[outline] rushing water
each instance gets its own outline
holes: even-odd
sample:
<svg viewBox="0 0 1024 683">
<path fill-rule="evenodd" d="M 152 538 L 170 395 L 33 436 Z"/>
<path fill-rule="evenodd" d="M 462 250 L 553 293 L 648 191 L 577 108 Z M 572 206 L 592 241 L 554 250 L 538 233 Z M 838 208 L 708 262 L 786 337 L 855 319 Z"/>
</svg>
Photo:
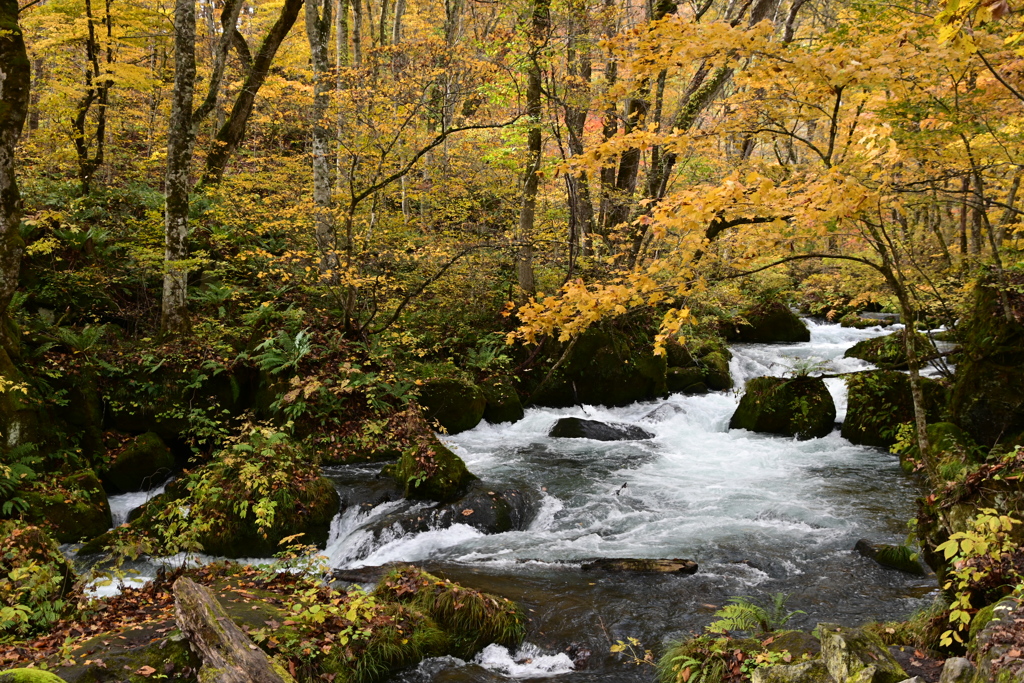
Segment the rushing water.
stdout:
<svg viewBox="0 0 1024 683">
<path fill-rule="evenodd" d="M 562 409 L 534 408 L 518 424 L 486 425 L 444 440 L 492 487 L 512 487 L 539 495 L 539 513 L 526 530 L 487 536 L 465 525 L 407 535 L 396 529 L 374 535 L 366 529 L 409 503 L 388 503 L 368 513 L 352 510 L 337 520 L 327 552 L 335 567 L 352 568 L 402 561 L 417 562 L 452 579 L 519 600 L 529 608 L 532 621 L 526 652 L 515 653 L 493 647 L 470 664 L 448 659 L 430 661 L 398 681 L 485 681 L 560 675 L 574 681 L 650 680 L 650 671 L 627 667 L 607 652 L 613 641 L 636 636 L 648 647 L 702 628 L 730 596 L 747 595 L 763 599 L 778 591 L 790 594 L 788 609 L 803 610 L 792 623 L 807 627 L 822 619 L 852 624 L 875 618 L 901 618 L 919 606 L 935 582 L 885 570 L 851 551 L 858 538 L 891 543 L 903 540 L 918 486 L 900 470 L 895 457 L 876 449 L 851 445 L 835 431 L 824 438 L 805 441 L 727 429 L 740 392 L 685 396 L 611 409 L 591 406 Z M 812 323 L 809 344 L 734 345 L 732 369 L 738 388 L 751 376 L 784 374 L 807 364 L 829 373 L 871 367 L 841 356 L 854 342 L 886 332 L 879 328 L 856 330 Z M 606 442 L 546 437 L 555 420 L 567 416 L 637 424 L 656 436 L 646 441 Z M 581 561 L 596 557 L 693 558 L 701 567 L 695 576 L 645 575 L 582 571 Z M 591 649 L 590 663 L 576 671 L 563 651 L 568 647 Z M 841 380 L 827 380 L 841 421 L 845 414 L 845 386 Z"/>
<path fill-rule="evenodd" d="M 789 595 L 788 609 L 803 610 L 790 623 L 808 628 L 821 619 L 854 625 L 870 619 L 901 618 L 923 604 L 935 581 L 885 570 L 851 551 L 858 538 L 890 543 L 902 541 L 918 490 L 893 456 L 876 449 L 851 445 L 835 431 L 827 437 L 805 441 L 727 429 L 740 397 L 738 392 L 684 396 L 612 409 L 591 406 L 562 409 L 533 408 L 520 423 L 481 426 L 445 440 L 483 481 L 496 488 L 516 488 L 538 499 L 538 513 L 527 529 L 488 536 L 466 525 L 407 534 L 396 527 L 381 532 L 381 521 L 414 505 L 405 501 L 385 503 L 367 511 L 354 506 L 335 520 L 326 552 L 333 567 L 349 569 L 413 561 L 461 583 L 521 601 L 531 618 L 528 641 L 518 653 L 493 645 L 468 663 L 450 658 L 433 659 L 395 679 L 404 683 L 492 681 L 557 677 L 574 683 L 651 680 L 651 670 L 627 665 L 608 652 L 613 641 L 634 637 L 657 652 L 665 641 L 701 629 L 730 596 L 745 595 L 763 599 L 779 591 Z M 758 375 L 782 375 L 800 365 L 837 373 L 871 366 L 841 356 L 854 342 L 887 332 L 881 329 L 856 330 L 810 322 L 810 343 L 733 346 L 732 370 L 737 386 Z M 636 424 L 655 435 L 650 440 L 626 442 L 548 438 L 547 433 L 558 418 L 567 416 Z M 582 570 L 582 560 L 615 557 L 695 559 L 701 568 L 694 576 L 624 574 Z M 372 486 L 378 468 L 364 466 L 330 471 L 340 488 Z M 841 421 L 845 414 L 845 386 L 841 380 L 827 380 Z M 590 661 L 573 663 L 567 652 L 591 651 Z"/>
</svg>

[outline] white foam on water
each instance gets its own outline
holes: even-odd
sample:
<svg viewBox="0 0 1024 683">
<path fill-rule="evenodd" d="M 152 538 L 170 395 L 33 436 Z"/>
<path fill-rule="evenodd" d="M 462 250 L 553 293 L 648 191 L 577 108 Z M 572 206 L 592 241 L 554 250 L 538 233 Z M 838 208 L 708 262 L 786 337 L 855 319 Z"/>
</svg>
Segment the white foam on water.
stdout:
<svg viewBox="0 0 1024 683">
<path fill-rule="evenodd" d="M 543 654 L 538 646 L 526 642 L 513 654 L 505 647 L 495 644 L 489 645 L 476 655 L 473 662 L 490 671 L 498 673 L 510 678 L 521 679 L 552 677 L 574 672 L 573 662 L 564 652 L 552 655 Z"/>
<path fill-rule="evenodd" d="M 131 512 L 144 504 L 156 496 L 164 493 L 167 483 L 166 482 L 158 487 L 147 491 L 135 492 L 111 496 L 107 497 L 110 508 L 113 522 L 113 528 L 119 526 L 127 521 L 128 516 Z"/>
</svg>

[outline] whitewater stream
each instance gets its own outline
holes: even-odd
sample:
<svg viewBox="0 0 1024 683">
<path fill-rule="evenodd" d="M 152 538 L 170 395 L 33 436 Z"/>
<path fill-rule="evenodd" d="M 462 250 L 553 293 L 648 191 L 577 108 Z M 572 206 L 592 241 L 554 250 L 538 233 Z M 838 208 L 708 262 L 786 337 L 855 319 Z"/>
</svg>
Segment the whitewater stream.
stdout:
<svg viewBox="0 0 1024 683">
<path fill-rule="evenodd" d="M 851 550 L 859 538 L 894 544 L 903 541 L 919 490 L 916 482 L 901 471 L 896 457 L 877 449 L 852 445 L 835 431 L 827 437 L 805 441 L 727 429 L 741 391 L 669 398 L 613 409 L 591 406 L 562 409 L 532 408 L 518 424 L 482 425 L 468 432 L 442 438 L 489 487 L 524 491 L 537 501 L 537 513 L 527 529 L 487 536 L 466 525 L 406 534 L 397 527 L 381 531 L 381 520 L 416 505 L 406 501 L 386 503 L 367 511 L 354 506 L 335 519 L 326 553 L 334 568 L 349 570 L 395 562 L 413 562 L 453 580 L 518 600 L 531 618 L 526 645 L 517 653 L 493 645 L 468 663 L 450 658 L 433 659 L 393 679 L 396 683 L 488 682 L 558 677 L 568 683 L 651 681 L 653 669 L 629 665 L 608 650 L 613 641 L 637 637 L 644 647 L 660 652 L 664 643 L 701 630 L 732 595 L 764 600 L 779 592 L 789 594 L 787 609 L 803 611 L 789 623 L 807 629 L 824 620 L 853 625 L 874 619 L 903 618 L 931 600 L 935 577 L 916 577 L 884 569 Z M 858 330 L 807 321 L 812 333 L 809 344 L 734 345 L 731 369 L 739 389 L 751 376 L 787 374 L 794 366 L 810 363 L 831 373 L 872 367 L 841 356 L 856 341 L 890 332 L 879 328 Z M 655 436 L 649 440 L 614 442 L 548 438 L 547 433 L 559 418 L 568 416 L 638 425 Z M 699 562 L 699 572 L 692 576 L 583 571 L 581 562 L 595 558 L 688 558 Z M 380 465 L 328 469 L 339 487 L 373 483 Z M 827 380 L 841 422 L 846 412 L 845 386 L 842 380 Z"/>
</svg>

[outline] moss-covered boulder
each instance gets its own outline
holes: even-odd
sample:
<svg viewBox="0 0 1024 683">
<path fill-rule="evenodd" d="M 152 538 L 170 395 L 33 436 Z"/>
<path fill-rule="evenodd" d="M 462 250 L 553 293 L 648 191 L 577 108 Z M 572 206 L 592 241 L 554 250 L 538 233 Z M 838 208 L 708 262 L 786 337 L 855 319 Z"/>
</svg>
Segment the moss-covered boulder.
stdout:
<svg viewBox="0 0 1024 683">
<path fill-rule="evenodd" d="M 704 382 L 711 391 L 726 391 L 733 388 L 733 381 L 729 366 L 731 358 L 731 352 L 724 348 L 709 352 L 698 359 L 699 364 L 704 370 Z"/>
<path fill-rule="evenodd" d="M 280 542 L 287 537 L 302 535 L 294 542 L 324 547 L 328 539 L 331 521 L 340 509 L 340 500 L 332 482 L 323 477 L 309 453 L 286 435 L 270 430 L 256 430 L 214 456 L 211 461 L 175 481 L 166 493 L 151 500 L 124 526 L 112 531 L 104 540 L 132 544 L 154 554 L 200 549 L 209 554 L 231 558 L 272 556 L 281 550 Z M 97 543 L 83 546 L 82 552 L 97 550 Z"/>
<path fill-rule="evenodd" d="M 628 332 L 610 327 L 606 329 L 593 328 L 581 334 L 562 364 L 547 379 L 548 369 L 537 368 L 536 384 L 531 384 L 531 377 L 525 372 L 525 385 L 532 393 L 531 400 L 535 405 L 562 407 L 580 404 L 619 406 L 663 396 L 668 393 L 666 382 L 667 362 L 665 356 L 656 356 L 653 352 L 653 339 L 648 335 Z M 565 352 L 564 348 L 552 349 L 552 356 L 557 359 Z"/>
<path fill-rule="evenodd" d="M 904 671 L 886 647 L 876 635 L 861 629 L 841 627 L 830 624 L 818 624 L 821 644 L 821 658 L 834 680 L 841 683 L 899 683 L 909 677 Z"/>
<path fill-rule="evenodd" d="M 962 427 L 975 441 L 984 446 L 991 446 L 1024 432 L 1024 393 L 1020 389 L 1024 384 L 1024 325 L 1019 322 L 1024 316 L 1024 296 L 1015 292 L 1007 292 L 1014 319 L 1010 322 L 1006 319 L 998 292 L 993 286 L 981 285 L 975 289 L 973 310 L 968 320 L 959 327 L 963 339 L 953 386 L 950 407 L 952 421 Z"/>
<path fill-rule="evenodd" d="M 898 331 L 891 334 L 864 340 L 856 343 L 844 353 L 844 357 L 860 359 L 884 367 L 905 367 L 907 363 L 907 356 L 903 331 Z M 931 339 L 920 333 L 916 333 L 918 353 L 920 355 L 927 355 L 932 347 Z"/>
<path fill-rule="evenodd" d="M 115 490 L 123 493 L 147 490 L 156 486 L 171 474 L 175 466 L 173 454 L 160 437 L 155 432 L 147 432 L 131 438 L 114 451 L 108 455 L 110 461 L 102 478 Z"/>
<path fill-rule="evenodd" d="M 851 312 L 843 316 L 840 320 L 840 326 L 845 328 L 864 329 L 871 327 L 878 326 L 880 321 L 861 317 L 861 316 L 856 313 Z"/>
<path fill-rule="evenodd" d="M 463 460 L 445 446 L 430 433 L 422 437 L 404 451 L 397 462 L 385 465 L 381 475 L 390 476 L 403 486 L 406 498 L 448 502 L 456 500 L 465 492 L 467 487 L 476 477 L 470 473 Z"/>
<path fill-rule="evenodd" d="M 0 683 L 67 683 L 61 678 L 49 671 L 33 668 L 22 668 L 0 671 Z"/>
<path fill-rule="evenodd" d="M 848 391 L 848 408 L 841 432 L 843 437 L 856 444 L 874 446 L 887 449 L 895 443 L 897 430 L 900 424 L 914 421 L 914 412 L 909 377 L 897 371 L 879 370 L 849 375 L 846 380 Z M 921 378 L 926 410 L 930 421 L 941 419 L 946 401 L 946 391 L 939 382 L 926 378 Z"/>
<path fill-rule="evenodd" d="M 823 381 L 818 378 L 797 378 L 759 377 L 748 381 L 745 392 L 737 409 L 730 420 L 730 428 L 792 436 L 807 439 L 825 436 L 832 431 L 836 415 L 835 405 Z"/>
<path fill-rule="evenodd" d="M 875 544 L 866 539 L 859 539 L 853 549 L 863 556 L 873 560 L 883 567 L 900 571 L 915 575 L 924 575 L 926 571 L 911 549 L 906 546 L 886 544 Z"/>
<path fill-rule="evenodd" d="M 702 394 L 708 391 L 705 374 L 705 369 L 695 366 L 690 367 L 668 367 L 666 375 L 666 385 L 669 393 Z"/>
<path fill-rule="evenodd" d="M 439 423 L 448 434 L 456 434 L 474 428 L 483 419 L 487 403 L 484 392 L 474 384 L 466 380 L 454 378 L 434 378 L 426 381 L 420 390 L 419 402 L 427 419 Z"/>
<path fill-rule="evenodd" d="M 98 477 L 92 470 L 85 470 L 60 480 L 58 488 L 38 488 L 22 492 L 21 497 L 28 503 L 27 518 L 35 523 L 48 527 L 60 543 L 71 543 L 95 538 L 111 527 L 112 519 L 107 497 Z"/>
<path fill-rule="evenodd" d="M 798 316 L 783 303 L 774 301 L 760 304 L 742 312 L 737 321 L 723 324 L 723 332 L 726 339 L 731 342 L 756 343 L 791 342 L 805 342 L 810 340 L 810 332 Z"/>
<path fill-rule="evenodd" d="M 836 683 L 832 678 L 826 665 L 821 660 L 812 660 L 795 664 L 764 667 L 758 667 L 751 674 L 751 683 Z"/>
<path fill-rule="evenodd" d="M 483 415 L 483 419 L 492 424 L 513 423 L 521 420 L 524 416 L 524 410 L 519 396 L 510 379 L 506 377 L 496 377 L 485 380 L 480 384 L 480 388 L 486 400 L 486 404 Z"/>
<path fill-rule="evenodd" d="M 510 600 L 467 588 L 427 573 L 414 567 L 406 567 L 390 572 L 380 582 L 372 594 L 379 599 L 397 602 L 429 616 L 448 635 L 448 653 L 460 658 L 469 659 L 487 644 L 498 644 L 514 650 L 523 640 L 526 633 L 526 617 L 520 607 Z"/>
</svg>

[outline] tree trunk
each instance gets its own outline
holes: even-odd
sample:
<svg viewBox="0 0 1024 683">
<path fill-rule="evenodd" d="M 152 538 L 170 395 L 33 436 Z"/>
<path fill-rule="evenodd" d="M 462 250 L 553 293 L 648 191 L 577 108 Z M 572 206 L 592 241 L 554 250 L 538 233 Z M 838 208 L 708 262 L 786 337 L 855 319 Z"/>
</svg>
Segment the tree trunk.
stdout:
<svg viewBox="0 0 1024 683">
<path fill-rule="evenodd" d="M 16 349 L 18 341 L 8 339 L 7 309 L 17 287 L 24 245 L 19 230 L 22 211 L 21 198 L 15 175 L 15 149 L 23 128 L 29 104 L 31 75 L 30 63 L 18 20 L 18 0 L 0 0 L 0 339 Z"/>
<path fill-rule="evenodd" d="M 312 154 L 315 237 L 320 256 L 319 268 L 321 277 L 331 282 L 336 282 L 338 277 L 338 261 L 331 189 L 330 166 L 328 158 L 329 137 L 327 128 L 324 124 L 328 103 L 329 43 L 333 0 L 306 0 L 306 30 L 310 47 L 314 84 L 312 116 Z"/>
<path fill-rule="evenodd" d="M 402 24 L 406 7 L 406 0 L 396 0 L 394 10 L 394 14 L 392 30 L 392 44 L 396 45 L 400 44 L 402 37 Z"/>
<path fill-rule="evenodd" d="M 161 332 L 165 335 L 176 336 L 188 332 L 187 297 L 187 267 L 184 262 L 188 256 L 187 238 L 189 206 L 189 178 L 192 144 L 193 104 L 196 73 L 195 48 L 196 24 L 195 4 L 193 0 L 176 0 L 174 13 L 175 75 L 168 135 L 168 145 L 165 184 L 165 268 L 161 317 Z"/>
<path fill-rule="evenodd" d="M 362 27 L 363 23 L 362 16 L 362 0 L 353 0 L 352 4 L 353 12 L 353 24 L 352 37 L 353 47 L 354 65 L 357 69 L 362 66 Z"/>
<path fill-rule="evenodd" d="M 207 159 L 203 182 L 213 184 L 219 183 L 222 178 L 229 160 L 243 140 L 256 97 L 270 72 L 270 68 L 281 44 L 296 21 L 303 0 L 285 0 L 278 19 L 268 32 L 255 57 L 244 84 L 235 101 L 228 119 L 218 132 Z"/>
<path fill-rule="evenodd" d="M 206 683 L 294 683 L 294 679 L 253 643 L 251 639 L 234 623 L 209 589 L 196 583 L 187 577 L 180 577 L 172 584 L 175 601 L 175 616 L 177 624 L 193 648 L 198 651 L 203 662 L 198 678 Z"/>
<path fill-rule="evenodd" d="M 517 260 L 518 284 L 526 295 L 532 296 L 536 291 L 533 269 L 533 259 L 532 236 L 534 228 L 542 150 L 541 112 L 542 79 L 539 61 L 539 54 L 550 25 L 550 0 L 534 0 L 530 33 L 531 49 L 528 71 L 528 82 L 526 92 L 526 113 L 530 123 L 528 135 L 528 159 L 524 173 L 523 196 L 517 239 L 520 245 Z"/>
</svg>

